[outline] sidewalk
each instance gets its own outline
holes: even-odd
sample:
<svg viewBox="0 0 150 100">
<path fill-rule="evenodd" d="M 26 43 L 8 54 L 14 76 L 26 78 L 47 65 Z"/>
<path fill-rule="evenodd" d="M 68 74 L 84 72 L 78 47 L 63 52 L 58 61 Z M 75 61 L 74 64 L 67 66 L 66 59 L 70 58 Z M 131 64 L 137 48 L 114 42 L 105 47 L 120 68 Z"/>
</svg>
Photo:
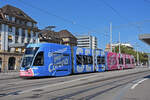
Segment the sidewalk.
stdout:
<svg viewBox="0 0 150 100">
<path fill-rule="evenodd" d="M 2 72 L 4 73 L 0 73 L 0 80 L 8 79 L 12 78 L 16 78 L 19 77 L 19 72 Z"/>
</svg>

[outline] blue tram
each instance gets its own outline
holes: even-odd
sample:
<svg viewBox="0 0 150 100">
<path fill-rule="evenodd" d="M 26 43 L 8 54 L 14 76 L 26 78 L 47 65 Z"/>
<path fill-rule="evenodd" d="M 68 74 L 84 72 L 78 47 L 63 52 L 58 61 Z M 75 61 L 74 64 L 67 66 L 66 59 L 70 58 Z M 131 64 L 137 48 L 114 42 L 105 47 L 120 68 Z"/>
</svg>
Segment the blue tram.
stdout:
<svg viewBox="0 0 150 100">
<path fill-rule="evenodd" d="M 81 73 L 92 72 L 96 72 L 94 71 L 100 72 L 105 71 L 105 54 L 103 50 L 99 49 L 94 50 L 86 48 L 73 47 L 69 46 L 51 43 L 40 43 L 38 44 L 29 44 L 27 47 L 25 52 L 21 63 L 20 74 L 21 77 L 27 77 L 46 76 L 63 76 L 71 74 Z"/>
</svg>

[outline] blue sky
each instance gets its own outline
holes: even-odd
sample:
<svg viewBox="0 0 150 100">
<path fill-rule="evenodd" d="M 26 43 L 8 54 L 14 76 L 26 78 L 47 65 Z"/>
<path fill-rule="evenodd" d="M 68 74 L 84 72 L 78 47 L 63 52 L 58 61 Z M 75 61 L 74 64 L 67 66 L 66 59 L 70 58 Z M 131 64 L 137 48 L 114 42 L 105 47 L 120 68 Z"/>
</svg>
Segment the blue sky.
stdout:
<svg viewBox="0 0 150 100">
<path fill-rule="evenodd" d="M 21 9 L 31 17 L 38 22 L 38 26 L 41 30 L 42 29 L 47 26 L 51 25 L 55 25 L 56 29 L 54 30 L 58 31 L 63 29 L 67 29 L 68 30 L 75 35 L 84 34 L 90 34 L 96 36 L 98 39 L 98 47 L 103 48 L 105 48 L 105 44 L 109 43 L 109 25 L 111 21 L 113 26 L 112 28 L 113 36 L 113 42 L 117 42 L 118 40 L 118 34 L 120 31 L 121 38 L 121 42 L 125 43 L 126 42 L 132 43 L 131 44 L 136 48 L 138 44 L 138 50 L 146 52 L 150 52 L 150 46 L 138 40 L 138 35 L 144 33 L 150 33 L 150 0 L 0 0 L 0 7 L 1 7 L 7 4 L 11 4 L 11 5 Z M 134 45 L 136 41 L 137 45 Z"/>
</svg>

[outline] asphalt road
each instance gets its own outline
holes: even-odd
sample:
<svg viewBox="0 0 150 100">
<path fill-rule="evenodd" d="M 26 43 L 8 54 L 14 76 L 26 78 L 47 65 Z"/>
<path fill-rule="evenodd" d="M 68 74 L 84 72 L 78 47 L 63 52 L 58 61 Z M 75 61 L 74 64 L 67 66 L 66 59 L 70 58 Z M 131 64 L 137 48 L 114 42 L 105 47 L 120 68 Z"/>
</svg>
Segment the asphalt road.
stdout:
<svg viewBox="0 0 150 100">
<path fill-rule="evenodd" d="M 22 79 L 18 77 L 16 73 L 12 74 L 15 76 L 10 75 L 6 75 L 6 77 L 5 78 L 4 74 L 0 74 L 0 77 L 3 76 L 3 78 L 0 78 L 0 100 L 150 100 L 150 79 L 149 81 L 150 75 L 150 69 L 146 68 L 135 68 L 137 69 L 132 69 L 116 71 L 103 72 L 73 75 L 62 77 L 49 77 L 34 79 Z"/>
</svg>

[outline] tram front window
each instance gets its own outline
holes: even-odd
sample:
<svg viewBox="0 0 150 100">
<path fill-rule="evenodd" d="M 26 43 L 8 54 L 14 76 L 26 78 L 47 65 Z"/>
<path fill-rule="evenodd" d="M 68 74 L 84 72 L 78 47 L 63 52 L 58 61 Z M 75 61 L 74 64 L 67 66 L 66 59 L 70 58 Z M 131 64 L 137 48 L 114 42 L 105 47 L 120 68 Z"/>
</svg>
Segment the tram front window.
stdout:
<svg viewBox="0 0 150 100">
<path fill-rule="evenodd" d="M 23 59 L 22 63 L 22 67 L 25 67 L 29 68 L 33 60 L 33 58 L 38 49 L 38 47 L 34 48 L 26 48 L 26 49 Z"/>
</svg>

